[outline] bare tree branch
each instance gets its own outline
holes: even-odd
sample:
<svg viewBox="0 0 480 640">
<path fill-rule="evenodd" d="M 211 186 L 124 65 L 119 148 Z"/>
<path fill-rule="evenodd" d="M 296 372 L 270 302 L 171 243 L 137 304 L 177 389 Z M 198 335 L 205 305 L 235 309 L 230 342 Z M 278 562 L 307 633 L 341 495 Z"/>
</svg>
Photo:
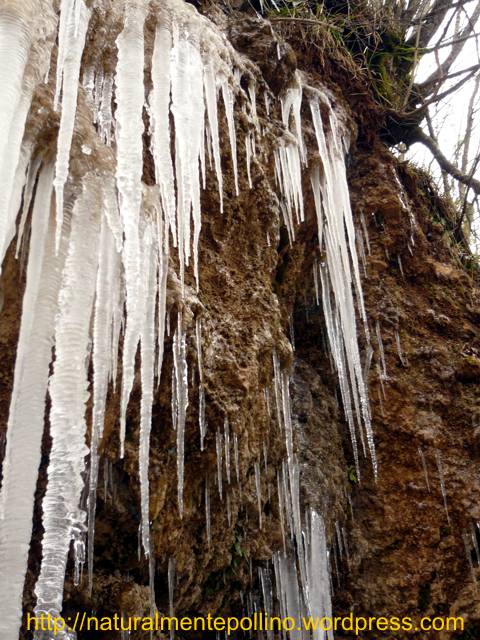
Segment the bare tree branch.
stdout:
<svg viewBox="0 0 480 640">
<path fill-rule="evenodd" d="M 436 142 L 419 127 L 415 131 L 413 141 L 422 143 L 429 149 L 439 164 L 440 168 L 452 176 L 461 183 L 471 188 L 471 189 L 475 194 L 480 195 L 480 180 L 474 178 L 473 175 L 467 175 L 449 161 L 443 153 Z"/>
</svg>

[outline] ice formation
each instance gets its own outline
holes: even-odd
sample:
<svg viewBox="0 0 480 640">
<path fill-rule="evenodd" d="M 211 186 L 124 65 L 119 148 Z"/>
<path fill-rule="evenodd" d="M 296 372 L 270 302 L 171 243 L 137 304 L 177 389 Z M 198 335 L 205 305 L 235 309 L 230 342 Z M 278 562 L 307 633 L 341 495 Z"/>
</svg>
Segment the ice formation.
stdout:
<svg viewBox="0 0 480 640">
<path fill-rule="evenodd" d="M 0 9 L 0 62 L 5 70 L 0 107 L 0 259 L 17 233 L 17 256 L 29 242 L 22 316 L 9 418 L 0 502 L 0 592 L 0 633 L 13 638 L 18 634 L 47 397 L 51 447 L 46 494 L 42 504 L 42 564 L 36 587 L 36 612 L 61 613 L 67 557 L 73 546 L 76 582 L 80 577 L 87 547 L 89 585 L 92 589 L 96 504 L 102 439 L 109 392 L 117 385 L 117 365 L 121 358 L 119 457 L 130 456 L 127 423 L 129 399 L 135 384 L 138 353 L 141 392 L 138 452 L 140 485 L 140 539 L 152 579 L 153 563 L 150 530 L 149 456 L 153 401 L 162 372 L 165 333 L 170 337 L 167 287 L 170 251 L 178 256 L 181 298 L 173 309 L 172 422 L 176 430 L 178 510 L 183 516 L 185 433 L 189 403 L 188 350 L 191 326 L 185 284 L 193 279 L 201 294 L 199 255 L 202 187 L 214 177 L 222 212 L 225 200 L 220 125 L 224 117 L 235 193 L 245 184 L 253 186 L 252 165 L 263 128 L 257 96 L 261 89 L 253 71 L 232 48 L 219 30 L 183 0 L 167 0 L 150 13 L 148 0 L 127 0 L 113 9 L 121 29 L 115 43 L 118 58 L 115 70 L 103 68 L 101 59 L 82 65 L 91 17 L 98 7 L 82 0 L 60 1 L 55 93 L 50 108 L 61 113 L 55 158 L 45 157 L 35 141 L 24 134 L 27 117 L 33 118 L 32 130 L 41 125 L 42 110 L 30 114 L 35 87 L 42 81 L 49 83 L 50 50 L 54 41 L 55 14 L 46 0 L 41 0 L 40 17 L 34 16 L 38 3 L 25 2 L 19 10 Z M 354 297 L 363 323 L 367 327 L 345 169 L 343 132 L 326 94 L 306 86 L 300 73 L 278 103 L 285 133 L 273 149 L 278 195 L 291 242 L 304 218 L 304 175 L 309 178 L 315 201 L 320 249 L 325 255 L 325 263 L 315 262 L 314 274 L 317 303 L 322 300 L 330 347 L 337 373 L 358 467 L 357 432 L 376 466 L 366 384 L 359 356 Z M 315 615 L 330 612 L 327 546 L 321 514 L 301 512 L 301 468 L 296 457 L 290 399 L 290 376 L 273 354 L 275 414 L 285 439 L 286 461 L 276 473 L 284 553 L 274 557 L 277 595 L 286 616 L 308 611 Z M 216 431 L 217 487 L 231 521 L 230 490 L 240 484 L 242 470 L 237 429 L 227 421 Z M 197 353 L 200 442 L 206 448 L 205 366 L 202 355 L 203 319 L 196 314 L 194 331 Z M 309 105 L 324 171 L 310 161 L 302 132 L 302 108 Z M 245 176 L 238 163 L 237 113 L 241 107 L 248 118 Z M 272 579 L 266 568 L 260 572 L 264 608 L 272 610 Z M 253 469 L 260 528 L 263 524 L 261 466 L 258 460 Z M 207 475 L 204 494 L 207 542 L 211 544 L 211 485 Z M 111 461 L 105 460 L 105 494 L 114 494 Z M 151 154 L 155 185 L 144 180 L 145 156 Z M 174 564 L 169 563 L 169 592 L 173 609 Z M 268 113 L 273 112 L 273 95 L 263 92 Z M 153 14 L 156 20 L 150 32 L 143 27 Z M 91 374 L 92 417 L 88 413 Z M 330 116 L 325 124 L 320 105 Z M 269 474 L 264 448 L 265 477 Z M 86 489 L 86 509 L 81 500 Z"/>
</svg>

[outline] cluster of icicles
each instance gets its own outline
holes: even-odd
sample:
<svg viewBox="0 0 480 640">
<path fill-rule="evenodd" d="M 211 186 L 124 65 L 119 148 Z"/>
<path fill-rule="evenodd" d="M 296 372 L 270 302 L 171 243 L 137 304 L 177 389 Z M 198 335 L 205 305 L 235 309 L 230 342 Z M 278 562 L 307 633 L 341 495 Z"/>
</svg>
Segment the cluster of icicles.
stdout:
<svg viewBox="0 0 480 640">
<path fill-rule="evenodd" d="M 61 0 L 54 107 L 61 114 L 55 161 L 45 159 L 24 131 L 36 84 L 27 72 L 35 35 L 21 10 L 0 9 L 0 61 L 6 74 L 0 99 L 0 260 L 16 235 L 18 253 L 27 253 L 26 284 L 9 418 L 0 502 L 0 628 L 2 637 L 14 639 L 18 634 L 48 393 L 48 421 L 51 440 L 47 489 L 42 504 L 42 565 L 36 586 L 37 612 L 60 613 L 68 552 L 73 544 L 77 571 L 85 559 L 85 533 L 88 529 L 88 563 L 91 582 L 99 457 L 108 389 L 117 383 L 117 363 L 121 351 L 120 452 L 124 455 L 127 406 L 134 383 L 136 350 L 141 354 L 141 388 L 139 460 L 141 492 L 141 541 L 146 556 L 151 556 L 148 477 L 150 432 L 155 385 L 162 370 L 169 250 L 178 251 L 182 292 L 186 268 L 192 267 L 199 288 L 198 246 L 201 226 L 200 193 L 210 167 L 215 176 L 223 210 L 223 183 L 219 128 L 219 99 L 224 104 L 237 195 L 240 189 L 237 153 L 235 101 L 240 94 L 250 127 L 246 142 L 246 180 L 252 186 L 252 161 L 263 132 L 257 110 L 257 87 L 253 73 L 216 28 L 182 0 L 167 0 L 155 14 L 157 20 L 152 58 L 145 61 L 144 27 L 149 8 L 147 0 L 126 0 L 122 30 L 116 41 L 118 54 L 115 74 L 81 65 L 92 10 L 81 0 Z M 326 258 L 318 269 L 329 342 L 358 466 L 357 433 L 376 470 L 368 401 L 358 349 L 354 297 L 355 290 L 361 317 L 366 324 L 344 162 L 345 151 L 340 126 L 326 96 L 302 82 L 301 75 L 280 102 L 285 132 L 274 150 L 278 197 L 292 243 L 296 225 L 304 220 L 302 177 L 308 169 L 315 201 L 320 247 Z M 304 611 L 328 615 L 330 598 L 326 543 L 322 517 L 311 511 L 305 533 L 300 506 L 300 473 L 294 450 L 288 375 L 273 358 L 276 415 L 285 432 L 287 459 L 278 483 L 285 551 L 274 558 L 277 592 L 284 616 Z M 184 320 L 180 310 L 173 340 L 173 422 L 177 433 L 178 509 L 183 514 L 184 438 L 189 391 Z M 91 167 L 92 147 L 82 146 L 87 169 L 79 180 L 74 179 L 69 166 L 80 91 L 89 105 L 96 133 L 95 148 L 109 149 L 116 159 L 113 170 Z M 307 98 L 322 164 L 309 168 L 300 115 Z M 201 351 L 201 318 L 197 320 L 201 444 L 203 449 L 206 430 Z M 146 186 L 142 181 L 146 125 L 150 136 L 156 186 Z M 86 445 L 90 368 L 93 372 L 92 416 L 89 449 Z M 89 462 L 87 510 L 80 507 L 88 455 Z M 295 557 L 287 555 L 287 531 L 294 541 Z M 150 69 L 150 92 L 144 87 L 144 67 Z M 265 107 L 267 116 L 274 96 L 265 90 Z M 241 75 L 248 75 L 248 92 L 241 89 Z M 323 122 L 320 106 L 329 114 L 329 123 Z M 255 469 L 260 503 L 260 469 Z M 272 606 L 265 587 L 265 608 Z M 49 66 L 41 71 L 48 82 Z"/>
</svg>

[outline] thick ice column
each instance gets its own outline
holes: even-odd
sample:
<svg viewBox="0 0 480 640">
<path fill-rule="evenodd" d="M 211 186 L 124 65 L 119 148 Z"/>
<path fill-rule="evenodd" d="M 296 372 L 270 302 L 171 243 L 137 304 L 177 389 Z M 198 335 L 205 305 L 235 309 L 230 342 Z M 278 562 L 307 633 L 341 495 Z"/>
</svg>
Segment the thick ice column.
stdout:
<svg viewBox="0 0 480 640">
<path fill-rule="evenodd" d="M 44 424 L 45 404 L 53 338 L 53 331 L 64 251 L 55 256 L 54 245 L 54 220 L 51 212 L 53 164 L 43 168 L 40 174 L 32 220 L 29 260 L 15 370 L 14 382 L 8 424 L 6 453 L 3 465 L 3 480 L 0 498 L 0 599 L 3 613 L 0 617 L 0 637 L 5 638 L 17 638 L 22 614 L 22 598 L 32 526 L 34 498 L 41 455 L 41 446 Z"/>
<path fill-rule="evenodd" d="M 50 433 L 52 440 L 49 465 L 47 490 L 42 504 L 44 536 L 42 542 L 42 560 L 40 573 L 35 589 L 37 598 L 36 613 L 49 612 L 55 616 L 61 612 L 66 564 L 73 531 L 85 528 L 85 513 L 79 506 L 83 485 L 83 475 L 88 449 L 85 442 L 86 430 L 85 414 L 88 397 L 88 361 L 90 338 L 90 328 L 96 283 L 98 259 L 98 242 L 100 234 L 101 193 L 100 178 L 87 178 L 84 182 L 84 189 L 74 208 L 71 234 L 59 298 L 59 307 L 55 328 L 55 364 L 49 387 L 51 401 L 50 418 Z"/>
</svg>

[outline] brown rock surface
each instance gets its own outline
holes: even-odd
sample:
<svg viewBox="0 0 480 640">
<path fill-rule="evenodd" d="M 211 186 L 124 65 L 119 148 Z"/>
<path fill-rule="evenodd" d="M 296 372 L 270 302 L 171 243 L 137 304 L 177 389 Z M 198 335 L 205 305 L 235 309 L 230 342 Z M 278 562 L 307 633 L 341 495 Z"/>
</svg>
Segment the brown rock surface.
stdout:
<svg viewBox="0 0 480 640">
<path fill-rule="evenodd" d="M 418 174 L 398 163 L 377 140 L 373 118 L 369 124 L 374 144 L 351 149 L 349 180 L 356 223 L 365 215 L 371 249 L 363 282 L 375 354 L 369 378 L 379 469 L 378 481 L 373 481 L 368 461 L 362 463 L 362 481 L 356 479 L 346 425 L 337 401 L 336 379 L 326 350 L 323 317 L 313 298 L 312 266 L 317 240 L 312 197 L 306 194 L 306 220 L 293 247 L 287 243 L 275 190 L 271 148 L 261 149 L 253 165 L 254 189 L 249 191 L 243 164 L 240 197 L 235 199 L 229 154 L 225 152 L 225 213 L 220 215 L 214 180 L 210 178 L 203 196 L 199 295 L 189 288 L 185 308 L 190 373 L 197 378 L 194 313 L 202 317 L 208 431 L 205 453 L 199 449 L 197 384 L 190 385 L 185 474 L 185 514 L 181 521 L 177 510 L 175 437 L 171 417 L 171 338 L 167 339 L 162 380 L 155 399 L 150 468 L 152 529 L 155 553 L 155 586 L 159 611 L 168 612 L 167 560 L 174 556 L 178 581 L 174 596 L 177 614 L 241 612 L 241 595 L 258 589 L 256 566 L 264 565 L 282 545 L 276 497 L 276 469 L 285 456 L 284 437 L 268 414 L 264 391 L 273 378 L 272 353 L 275 348 L 284 366 L 293 365 L 291 389 L 296 446 L 302 466 L 303 502 L 324 512 L 331 546 L 336 522 L 347 531 L 349 558 L 337 559 L 339 570 L 333 577 L 336 612 L 370 615 L 464 615 L 475 638 L 480 628 L 480 603 L 468 564 L 463 537 L 480 518 L 479 328 L 477 274 L 467 272 L 443 235 L 434 203 Z M 110 397 L 97 512 L 94 594 L 66 582 L 65 612 L 96 610 L 98 615 L 148 613 L 148 565 L 137 558 L 139 515 L 138 457 L 139 383 L 137 378 L 129 412 L 125 461 L 118 461 L 118 396 Z M 267 24 L 233 17 L 227 28 L 233 43 L 258 66 L 266 82 L 278 94 L 304 56 L 283 43 L 280 62 L 272 52 L 272 30 Z M 0 282 L 3 301 L 0 348 L 3 363 L 0 395 L 1 435 L 5 432 L 21 303 L 22 275 L 11 250 Z M 230 488 L 231 525 L 216 491 L 215 432 L 222 427 L 226 416 L 239 439 L 241 484 L 234 479 Z M 32 584 L 39 567 L 41 528 L 37 509 L 25 600 L 28 609 L 32 604 Z M 327 66 L 308 70 L 314 82 L 323 81 L 345 106 L 349 99 L 337 78 L 330 78 Z M 262 473 L 263 529 L 259 531 L 254 463 L 262 462 L 266 445 L 268 466 Z M 169 308 L 173 331 L 180 299 L 173 257 L 169 285 Z M 207 475 L 211 486 L 212 540 L 208 545 L 205 529 L 204 487 Z M 387 378 L 380 383 L 376 368 L 380 363 L 375 327 L 378 320 L 385 351 Z M 45 436 L 44 462 L 37 495 L 43 494 L 49 442 Z M 438 458 L 444 470 L 448 518 L 440 488 Z M 262 106 L 259 114 L 270 131 L 282 129 L 276 116 L 268 123 Z M 427 487 L 418 449 L 425 455 L 430 491 Z M 366 127 L 351 110 L 352 129 Z M 396 171 L 407 195 L 402 203 Z M 243 136 L 239 137 L 239 158 L 244 158 Z"/>
</svg>

